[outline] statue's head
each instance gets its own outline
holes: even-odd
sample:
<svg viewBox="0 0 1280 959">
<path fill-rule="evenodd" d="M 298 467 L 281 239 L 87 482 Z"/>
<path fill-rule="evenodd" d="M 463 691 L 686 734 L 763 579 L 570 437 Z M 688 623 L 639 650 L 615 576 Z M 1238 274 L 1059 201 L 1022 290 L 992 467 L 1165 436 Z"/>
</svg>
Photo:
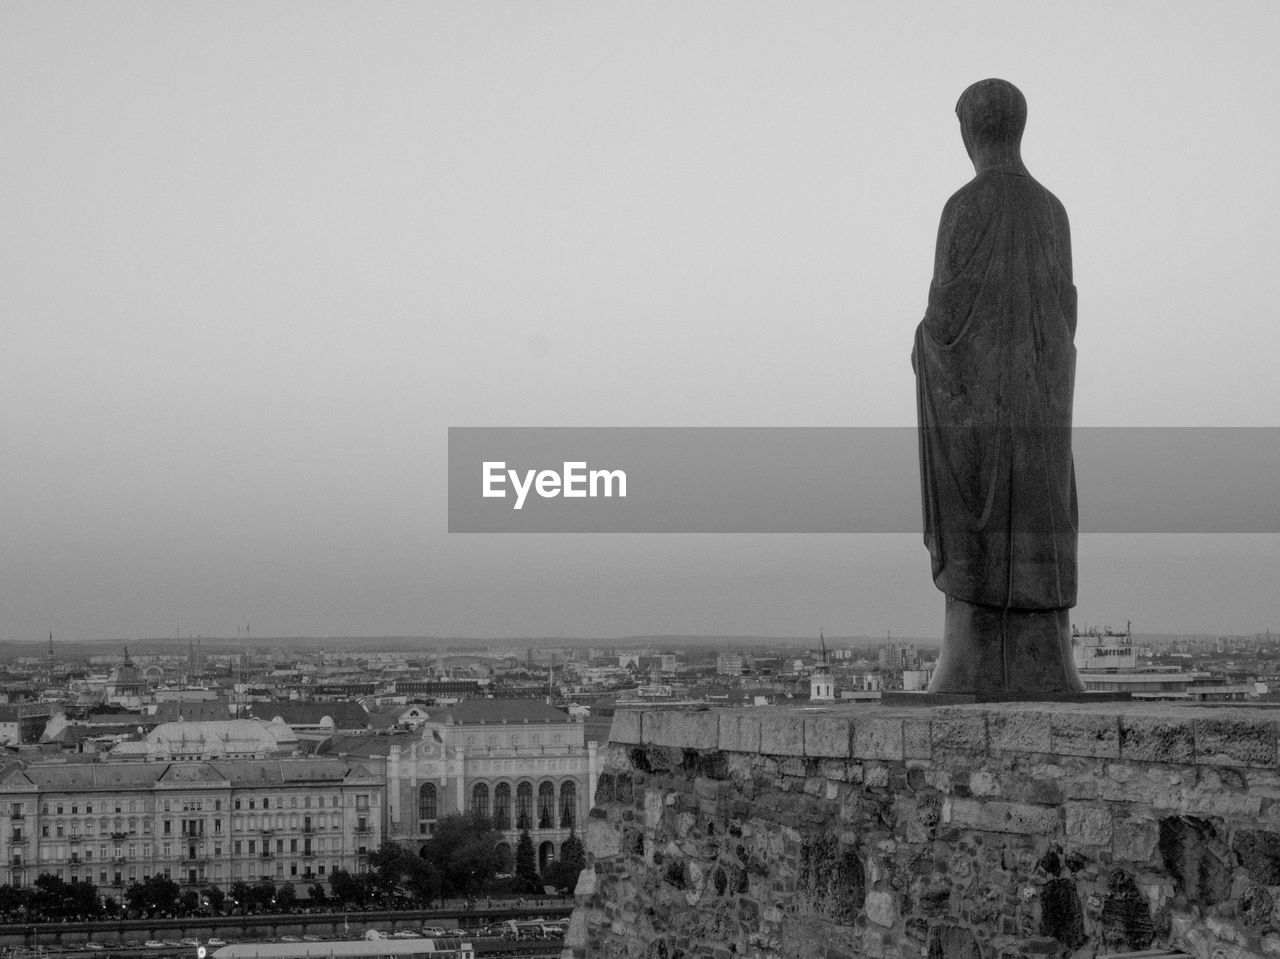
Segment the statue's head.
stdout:
<svg viewBox="0 0 1280 959">
<path fill-rule="evenodd" d="M 976 164 L 982 156 L 1003 155 L 1011 159 L 1018 157 L 1021 137 L 1026 123 L 1027 109 L 1025 98 L 1017 87 L 1005 80 L 992 78 L 979 81 L 968 87 L 959 98 L 956 109 L 966 150 Z"/>
</svg>

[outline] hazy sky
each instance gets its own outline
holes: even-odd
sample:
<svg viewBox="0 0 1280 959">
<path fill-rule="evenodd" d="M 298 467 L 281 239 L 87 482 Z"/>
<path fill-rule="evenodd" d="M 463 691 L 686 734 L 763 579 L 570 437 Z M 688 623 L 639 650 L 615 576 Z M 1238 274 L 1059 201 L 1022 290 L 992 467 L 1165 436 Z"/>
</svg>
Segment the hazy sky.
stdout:
<svg viewBox="0 0 1280 959">
<path fill-rule="evenodd" d="M 445 448 L 447 426 L 911 425 L 915 416 L 910 341 L 925 304 L 938 217 L 945 199 L 971 176 L 952 109 L 970 81 L 997 75 L 1019 84 L 1030 105 L 1024 159 L 1071 214 L 1079 311 L 1076 419 L 1080 425 L 1280 425 L 1280 326 L 1273 286 L 1280 249 L 1279 4 L 1259 2 L 955 3 L 774 2 L 38 3 L 0 4 L 0 323 L 0 638 L 226 635 L 251 622 L 254 634 L 622 635 L 643 632 L 940 634 L 942 601 L 916 536 L 452 536 L 446 533 Z M 1084 537 L 1078 622 L 1134 622 L 1138 631 L 1243 632 L 1279 627 L 1280 536 Z"/>
</svg>

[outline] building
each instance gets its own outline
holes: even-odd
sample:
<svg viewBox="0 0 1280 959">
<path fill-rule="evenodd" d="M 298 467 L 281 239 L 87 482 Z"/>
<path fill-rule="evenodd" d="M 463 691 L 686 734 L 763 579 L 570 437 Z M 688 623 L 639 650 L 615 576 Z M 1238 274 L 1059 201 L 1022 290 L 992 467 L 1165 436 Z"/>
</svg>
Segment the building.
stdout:
<svg viewBox="0 0 1280 959">
<path fill-rule="evenodd" d="M 536 700 L 468 699 L 432 714 L 414 737 L 395 737 L 388 743 L 386 772 L 388 837 L 415 848 L 432 834 L 436 820 L 451 813 L 473 811 L 491 817 L 504 838 L 500 848 L 509 863 L 522 830 L 528 829 L 537 851 L 540 870 L 556 857 L 571 831 L 583 829 L 600 770 L 596 743 L 587 739 L 585 724 L 557 709 Z"/>
<path fill-rule="evenodd" d="M 268 759 L 289 757 L 299 753 L 299 739 L 285 724 L 248 719 L 234 720 L 223 719 L 212 721 L 179 721 L 162 723 L 150 731 L 143 739 L 121 742 L 110 751 L 112 760 L 165 761 L 239 759 Z"/>
<path fill-rule="evenodd" d="M 824 637 L 820 637 L 821 641 L 821 651 L 819 661 L 815 665 L 810 677 L 810 699 L 815 702 L 830 701 L 835 700 L 835 686 L 831 668 L 828 663 Z"/>
<path fill-rule="evenodd" d="M 318 741 L 331 737 L 336 733 L 362 731 L 370 728 L 370 717 L 364 706 L 354 701 L 328 701 L 312 702 L 275 700 L 268 702 L 253 702 L 247 705 L 243 711 L 245 717 L 286 725 L 301 739 Z"/>
<path fill-rule="evenodd" d="M 85 878 L 119 899 L 125 885 L 156 875 L 168 876 L 187 889 L 214 884 L 225 890 L 236 881 L 254 882 L 264 877 L 278 883 L 294 883 L 303 897 L 309 883 L 323 880 L 337 868 L 363 872 L 367 856 L 381 841 L 382 782 L 360 765 L 322 758 L 296 760 L 165 763 L 116 762 L 35 764 L 11 767 L 0 774 L 0 813 L 9 819 L 0 836 L 0 856 L 5 868 L 0 880 L 15 885 L 28 884 L 45 872 L 69 881 Z"/>
</svg>

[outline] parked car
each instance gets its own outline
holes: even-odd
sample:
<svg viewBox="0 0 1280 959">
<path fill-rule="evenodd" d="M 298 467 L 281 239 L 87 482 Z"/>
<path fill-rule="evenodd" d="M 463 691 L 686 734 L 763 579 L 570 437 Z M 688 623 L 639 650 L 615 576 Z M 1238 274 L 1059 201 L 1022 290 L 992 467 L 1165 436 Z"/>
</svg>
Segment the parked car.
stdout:
<svg viewBox="0 0 1280 959">
<path fill-rule="evenodd" d="M 227 945 L 227 941 L 217 937 L 211 937 L 206 941 L 206 945 L 210 947 L 221 947 Z"/>
<path fill-rule="evenodd" d="M 145 945 L 146 948 L 164 948 L 166 944 L 164 941 L 151 939 L 152 940 L 146 940 Z"/>
</svg>

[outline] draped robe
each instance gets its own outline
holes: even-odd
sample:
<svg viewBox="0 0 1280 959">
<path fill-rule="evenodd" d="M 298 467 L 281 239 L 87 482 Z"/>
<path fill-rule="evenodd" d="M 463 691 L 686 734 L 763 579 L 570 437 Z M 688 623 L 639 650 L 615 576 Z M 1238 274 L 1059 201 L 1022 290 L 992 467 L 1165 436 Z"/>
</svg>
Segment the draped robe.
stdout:
<svg viewBox="0 0 1280 959">
<path fill-rule="evenodd" d="M 916 375 L 925 542 L 930 552 L 935 585 L 948 596 L 978 605 L 1016 610 L 1060 609 L 1076 605 L 1077 505 L 1070 432 L 1075 361 L 1076 292 L 1072 281 L 1069 225 L 1061 202 L 1019 167 L 1007 166 L 983 170 L 947 202 L 941 221 L 927 311 L 916 332 L 912 361 Z"/>
</svg>

